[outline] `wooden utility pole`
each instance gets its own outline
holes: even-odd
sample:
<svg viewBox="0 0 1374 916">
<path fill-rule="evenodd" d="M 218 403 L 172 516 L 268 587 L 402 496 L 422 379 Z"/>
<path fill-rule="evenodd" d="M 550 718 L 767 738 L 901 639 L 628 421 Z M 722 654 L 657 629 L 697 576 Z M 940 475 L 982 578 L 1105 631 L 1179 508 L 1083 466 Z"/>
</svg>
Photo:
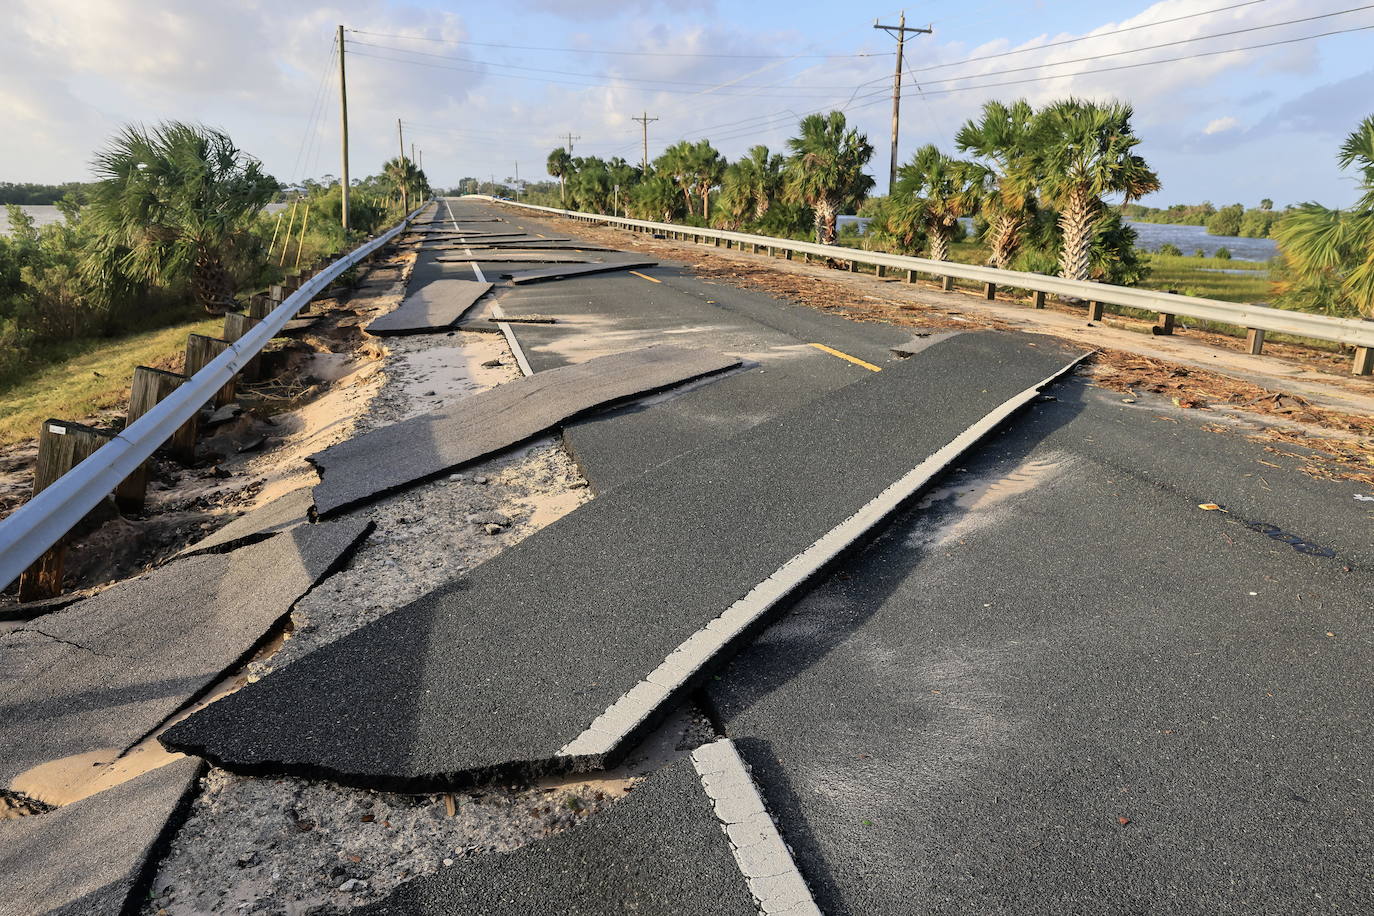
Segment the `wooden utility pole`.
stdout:
<svg viewBox="0 0 1374 916">
<path fill-rule="evenodd" d="M 649 118 L 646 110 L 641 117 L 632 117 L 632 120 L 642 123 L 643 133 L 643 147 L 642 172 L 647 175 L 648 160 L 647 157 L 648 152 L 647 139 L 647 126 L 650 122 L 660 120 L 657 117 Z"/>
<path fill-rule="evenodd" d="M 403 212 L 409 213 L 408 200 L 408 194 L 405 182 L 406 161 L 401 118 L 397 118 L 398 139 L 402 180 L 401 187 L 401 192 L 403 208 Z"/>
<path fill-rule="evenodd" d="M 902 10 L 898 25 L 882 25 L 876 19 L 873 27 L 887 32 L 897 38 L 896 64 L 894 74 L 891 135 L 891 153 L 889 195 L 891 194 L 897 179 L 898 161 L 898 144 L 901 88 L 905 37 L 906 33 L 921 34 L 932 34 L 932 27 L 918 28 L 905 26 L 905 11 Z"/>
<path fill-rule="evenodd" d="M 570 131 L 566 136 L 568 141 L 567 146 L 568 155 L 571 156 L 573 152 L 573 145 L 575 140 L 579 140 L 581 136 L 573 136 Z"/>
<path fill-rule="evenodd" d="M 350 180 L 349 167 L 348 108 L 347 108 L 344 28 L 340 23 L 337 33 L 339 68 L 341 115 L 341 225 L 346 236 L 350 228 L 349 211 Z"/>
</svg>

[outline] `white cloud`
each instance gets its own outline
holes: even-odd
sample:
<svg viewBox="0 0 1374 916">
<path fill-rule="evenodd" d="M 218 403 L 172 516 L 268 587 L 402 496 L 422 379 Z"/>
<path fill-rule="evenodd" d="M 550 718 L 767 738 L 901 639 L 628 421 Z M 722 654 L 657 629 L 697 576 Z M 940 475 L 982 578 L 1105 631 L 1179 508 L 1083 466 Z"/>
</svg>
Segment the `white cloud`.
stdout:
<svg viewBox="0 0 1374 916">
<path fill-rule="evenodd" d="M 1208 123 L 1202 132 L 1207 135 L 1213 135 L 1236 129 L 1240 123 L 1236 117 L 1232 116 L 1227 116 L 1215 119 Z"/>
</svg>

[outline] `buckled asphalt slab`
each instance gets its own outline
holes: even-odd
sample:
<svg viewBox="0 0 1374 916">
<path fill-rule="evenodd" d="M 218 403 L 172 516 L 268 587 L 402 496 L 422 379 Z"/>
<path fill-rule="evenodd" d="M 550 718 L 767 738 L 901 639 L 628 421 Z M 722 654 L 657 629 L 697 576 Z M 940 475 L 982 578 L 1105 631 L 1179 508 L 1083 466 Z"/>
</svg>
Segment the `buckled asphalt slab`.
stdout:
<svg viewBox="0 0 1374 916">
<path fill-rule="evenodd" d="M 626 913 L 668 916 L 759 916 L 760 911 L 732 852 L 732 846 L 691 761 L 683 758 L 644 778 L 628 797 L 569 830 L 506 853 L 459 859 L 436 875 L 405 883 L 387 899 L 354 911 L 359 916 L 525 916 L 542 913 L 587 916 Z"/>
<path fill-rule="evenodd" d="M 204 538 L 190 545 L 177 555 L 182 557 L 211 552 L 222 552 L 262 540 L 273 535 L 308 523 L 314 504 L 311 488 L 307 486 L 289 492 L 236 518 Z"/>
<path fill-rule="evenodd" d="M 673 703 L 784 603 L 785 594 L 773 595 L 764 608 L 734 608 L 749 593 L 790 580 L 791 563 L 1013 397 L 1064 371 L 1082 352 L 1002 334 L 969 334 L 944 341 L 902 365 L 877 373 L 723 442 L 714 442 L 611 490 L 438 590 L 189 717 L 163 735 L 164 743 L 246 772 L 316 774 L 359 785 L 415 790 L 609 765 Z M 705 658 L 683 659 L 671 687 L 643 683 L 692 638 L 713 639 L 725 629 L 731 638 Z M 591 750 L 588 731 L 612 728 L 611 742 Z"/>
<path fill-rule="evenodd" d="M 474 261 L 480 263 L 548 263 L 581 264 L 594 263 L 591 259 L 570 254 L 550 253 L 543 251 L 519 251 L 474 249 L 471 255 L 461 257 L 457 256 L 440 257 L 436 259 L 439 263 L 469 263 Z"/>
<path fill-rule="evenodd" d="M 1374 860 L 1361 831 L 1374 817 L 1368 777 L 1374 762 L 1374 704 L 1367 688 L 1374 637 L 1374 554 L 1367 512 L 1350 498 L 1351 482 L 1315 479 L 1302 471 L 1305 459 L 1266 452 L 1263 443 L 1206 429 L 1208 414 L 1122 399 L 1076 379 L 965 461 L 917 508 L 795 605 L 708 684 L 723 730 L 738 742 L 824 911 L 838 916 L 901 913 L 1289 913 L 1365 911 L 1374 895 Z"/>
<path fill-rule="evenodd" d="M 314 502 L 321 516 L 428 479 L 515 444 L 589 410 L 721 372 L 740 365 L 737 358 L 661 345 L 622 353 L 520 379 L 465 397 L 443 411 L 422 415 L 368 432 L 330 447 L 308 458 L 321 473 L 322 480 L 314 489 Z"/>
<path fill-rule="evenodd" d="M 493 284 L 457 279 L 438 279 L 422 286 L 408 295 L 396 309 L 375 319 L 365 327 L 369 333 L 381 336 L 426 333 L 450 329 L 478 300 L 492 289 Z"/>
<path fill-rule="evenodd" d="M 287 615 L 295 601 L 342 562 L 369 529 L 370 523 L 352 521 L 304 526 L 232 552 L 180 559 L 0 636 L 0 743 L 7 751 L 0 759 L 0 785 L 25 793 L 24 775 L 40 766 L 98 751 L 121 752 L 143 738 L 247 655 Z"/>
<path fill-rule="evenodd" d="M 189 801 L 204 766 L 202 761 L 187 758 L 174 761 L 123 784 L 77 802 L 44 813 L 0 821 L 0 916 L 110 916 L 137 911 L 141 902 L 137 894 L 145 888 L 148 864 L 156 859 L 175 826 L 176 817 Z"/>
<path fill-rule="evenodd" d="M 617 271 L 645 269 L 656 266 L 657 262 L 648 261 L 625 260 L 579 266 L 522 272 L 511 276 L 511 283 L 515 285 L 523 285 L 554 281 Z M 480 256 L 471 259 L 481 261 Z"/>
</svg>

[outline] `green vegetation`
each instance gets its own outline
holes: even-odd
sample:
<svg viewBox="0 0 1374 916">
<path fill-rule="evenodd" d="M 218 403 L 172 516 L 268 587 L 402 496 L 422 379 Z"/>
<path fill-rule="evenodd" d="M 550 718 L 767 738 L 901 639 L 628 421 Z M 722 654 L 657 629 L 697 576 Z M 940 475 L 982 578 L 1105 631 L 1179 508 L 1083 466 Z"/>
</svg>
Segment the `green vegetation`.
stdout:
<svg viewBox="0 0 1374 916">
<path fill-rule="evenodd" d="M 785 196 L 790 202 L 804 206 L 812 212 L 816 241 L 821 244 L 832 244 L 836 236 L 836 218 L 844 210 L 857 209 L 875 183 L 863 170 L 874 153 L 865 135 L 848 128 L 843 112 L 833 111 L 826 115 L 810 114 L 801 121 L 798 136 L 787 141 L 790 152 L 786 165 Z"/>
<path fill-rule="evenodd" d="M 1309 201 L 1283 215 L 1275 234 L 1281 248 L 1278 270 L 1278 303 L 1284 307 L 1349 317 L 1357 316 L 1374 317 L 1374 116 L 1366 117 L 1348 137 L 1338 153 L 1338 163 L 1343 170 L 1354 167 L 1361 196 L 1353 208 L 1335 211 Z"/>
<path fill-rule="evenodd" d="M 42 205 L 54 205 L 66 198 L 79 203 L 90 184 L 79 182 L 68 182 L 58 185 L 26 183 L 0 182 L 0 204 L 12 204 L 33 206 Z"/>
<path fill-rule="evenodd" d="M 1272 199 L 1264 198 L 1258 208 L 1247 208 L 1238 203 L 1217 209 L 1209 200 L 1197 205 L 1174 205 L 1165 209 L 1148 207 L 1137 204 L 1126 204 L 1122 209 L 1126 219 L 1144 222 L 1205 226 L 1211 235 L 1253 238 L 1266 238 L 1271 236 L 1273 228 L 1286 211 L 1274 212 Z"/>
<path fill-rule="evenodd" d="M 40 228 L 19 206 L 9 206 L 10 235 L 0 237 L 0 387 L 8 401 L 25 397 L 14 388 L 51 364 L 43 385 L 66 407 L 41 409 L 70 416 L 103 405 L 128 383 L 128 368 L 180 349 L 188 323 L 207 312 L 218 314 L 236 307 L 236 296 L 272 283 L 297 262 L 338 251 L 348 240 L 340 227 L 341 191 L 336 184 L 307 182 L 303 193 L 295 192 L 292 214 L 264 214 L 263 205 L 280 193 L 280 185 L 223 133 L 202 126 L 171 122 L 149 129 L 126 127 L 94 158 L 98 182 L 85 187 L 86 206 L 70 195 L 57 201 L 63 220 Z M 349 199 L 353 237 L 373 232 L 399 218 L 403 199 L 420 200 L 430 193 L 424 173 L 405 161 L 390 163 L 382 175 L 357 182 Z M 105 352 L 86 378 L 79 362 L 67 370 L 55 364 Z M 174 346 L 149 331 L 171 326 L 180 342 Z"/>
<path fill-rule="evenodd" d="M 164 365 L 184 351 L 188 332 L 216 336 L 222 331 L 222 321 L 210 319 L 116 338 L 70 340 L 46 345 L 41 353 L 31 354 L 34 365 L 47 365 L 24 374 L 12 372 L 0 382 L 0 447 L 33 436 L 42 421 L 51 417 L 84 417 L 102 409 L 117 406 L 127 395 L 133 368 L 139 365 Z"/>
<path fill-rule="evenodd" d="M 1162 291 L 1172 290 L 1185 295 L 1236 302 L 1252 303 L 1266 301 L 1273 294 L 1268 263 L 1239 261 L 1202 257 L 1189 257 L 1167 254 L 1161 251 L 1144 255 L 1149 271 L 1147 279 L 1140 285 Z"/>
</svg>

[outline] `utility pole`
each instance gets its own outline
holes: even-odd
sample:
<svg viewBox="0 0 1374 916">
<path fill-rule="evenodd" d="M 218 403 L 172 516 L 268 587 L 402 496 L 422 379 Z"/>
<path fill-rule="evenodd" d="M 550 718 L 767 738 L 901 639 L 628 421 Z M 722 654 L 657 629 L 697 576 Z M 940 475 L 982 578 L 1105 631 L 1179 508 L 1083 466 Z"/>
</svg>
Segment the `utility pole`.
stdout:
<svg viewBox="0 0 1374 916">
<path fill-rule="evenodd" d="M 350 192 L 348 118 L 346 87 L 344 26 L 340 24 L 337 31 L 337 40 L 338 44 L 341 115 L 341 225 L 346 237 L 350 227 L 349 214 L 349 198 Z"/>
<path fill-rule="evenodd" d="M 406 163 L 405 150 L 402 127 L 402 120 L 397 118 L 398 140 L 400 155 L 399 159 L 401 167 L 402 180 L 401 189 L 403 211 L 409 214 L 408 199 L 408 191 L 404 180 Z"/>
<path fill-rule="evenodd" d="M 646 176 L 648 163 L 647 155 L 648 151 L 647 140 L 647 124 L 660 119 L 656 117 L 648 118 L 646 110 L 641 117 L 632 117 L 632 120 L 642 123 L 643 131 L 643 148 L 642 171 Z"/>
<path fill-rule="evenodd" d="M 568 141 L 567 146 L 568 155 L 571 156 L 573 152 L 573 145 L 575 140 L 579 140 L 581 136 L 573 136 L 570 131 L 566 136 Z"/>
<path fill-rule="evenodd" d="M 907 33 L 920 34 L 932 34 L 932 27 L 918 28 L 905 26 L 905 10 L 900 15 L 899 24 L 895 26 L 879 24 L 876 19 L 873 27 L 896 37 L 897 43 L 896 63 L 894 74 L 891 137 L 891 154 L 889 194 L 891 194 L 897 179 L 898 161 L 898 142 L 901 86 L 905 36 Z"/>
<path fill-rule="evenodd" d="M 514 179 L 515 185 L 514 192 L 516 201 L 519 202 L 520 184 L 518 168 L 518 160 L 514 164 Z"/>
</svg>

